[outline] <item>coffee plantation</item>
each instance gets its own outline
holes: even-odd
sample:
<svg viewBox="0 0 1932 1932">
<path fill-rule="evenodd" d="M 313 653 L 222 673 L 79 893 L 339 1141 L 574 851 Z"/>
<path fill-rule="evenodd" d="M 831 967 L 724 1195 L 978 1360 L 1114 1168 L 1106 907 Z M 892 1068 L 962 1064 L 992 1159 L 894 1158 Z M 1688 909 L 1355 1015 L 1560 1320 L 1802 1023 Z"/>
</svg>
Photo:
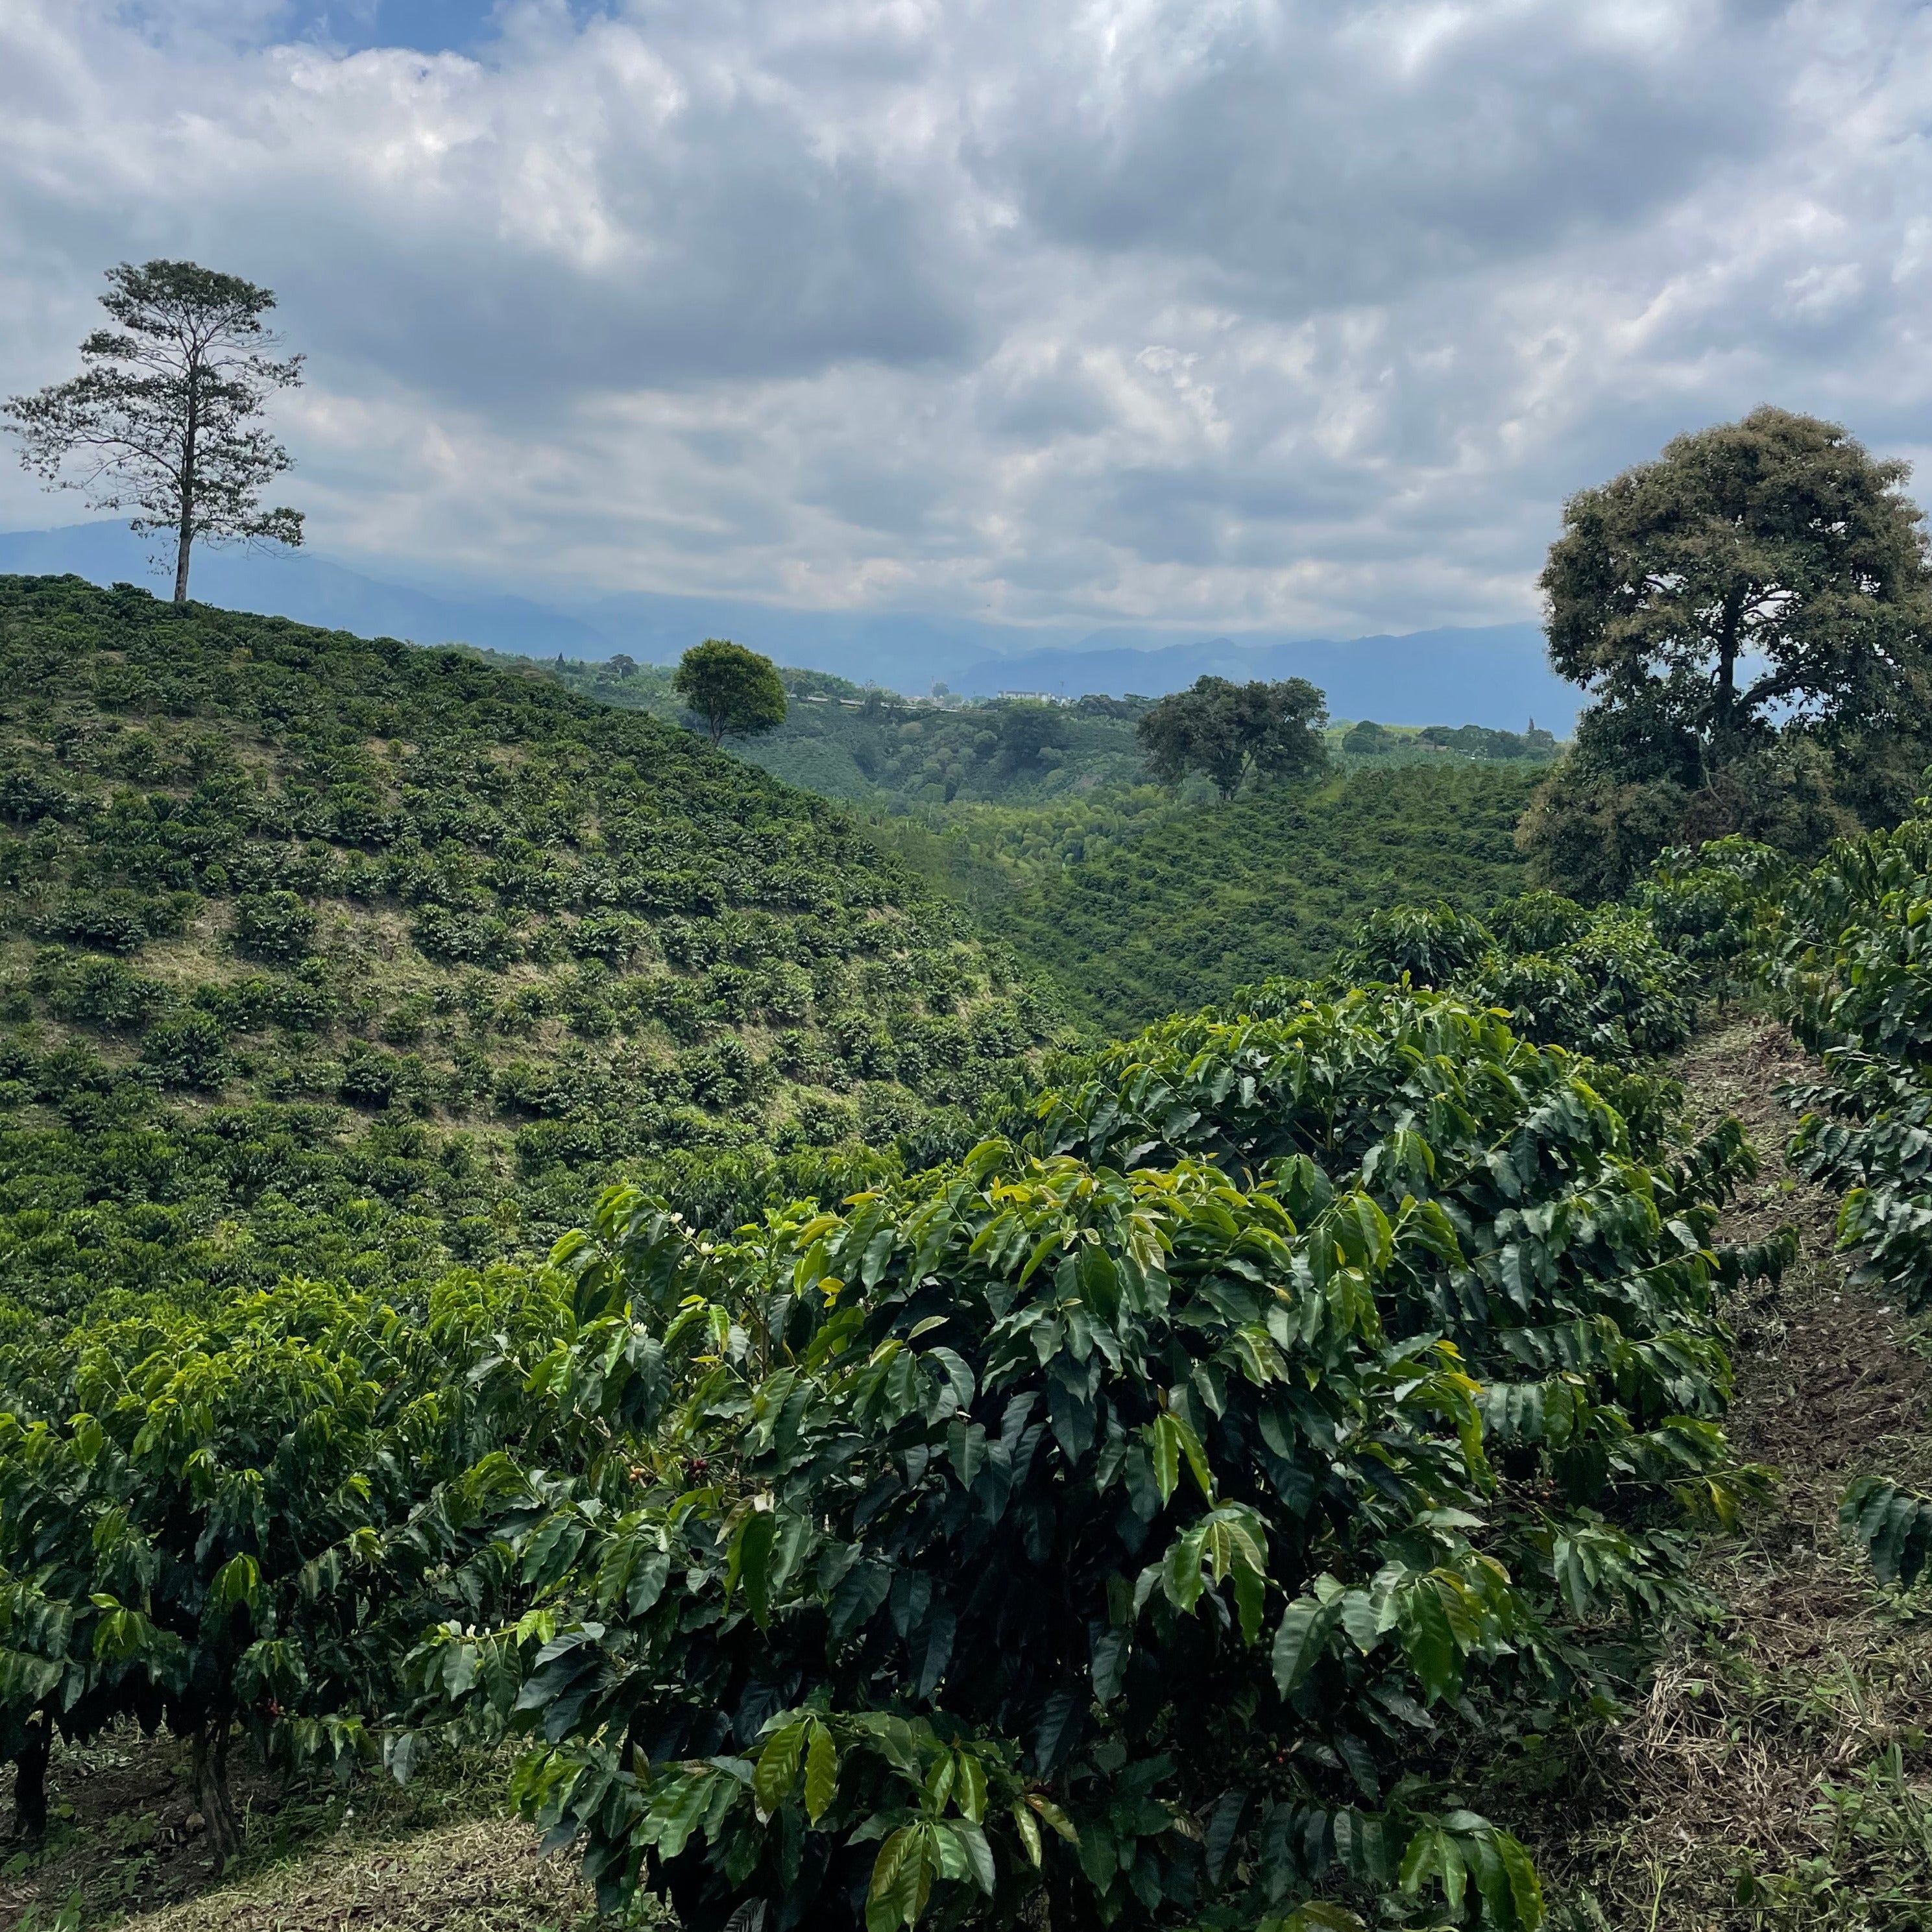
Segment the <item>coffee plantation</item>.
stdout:
<svg viewBox="0 0 1932 1932">
<path fill-rule="evenodd" d="M 839 813 L 639 714 L 613 712 L 470 659 L 52 579 L 0 581 L 0 654 L 11 697 L 0 748 L 1 1046 L 0 1282 L 16 1306 L 75 1310 L 111 1282 L 183 1296 L 304 1272 L 371 1286 L 433 1276 L 451 1260 L 540 1256 L 613 1171 L 653 1172 L 692 1213 L 739 1213 L 751 1199 L 724 1177 L 843 1144 L 854 1185 L 878 1156 L 919 1164 L 970 1145 L 970 1109 L 1003 1086 L 1056 1021 L 1012 960 L 862 837 Z M 704 1153 L 699 1196 L 679 1191 L 692 1150 Z"/>
<path fill-rule="evenodd" d="M 1590 908 L 1478 865 L 1454 904 L 1362 896 L 1335 952 L 1244 983 L 1217 957 L 1196 1006 L 1114 1042 L 1076 1033 L 1035 978 L 842 815 L 658 722 L 478 661 L 55 580 L 5 580 L 0 603 L 10 692 L 1 785 L 7 1118 L 0 1150 L 0 1732 L 25 1832 L 46 1828 L 50 1756 L 139 1726 L 178 1736 L 217 1858 L 242 1848 L 232 1764 L 400 1780 L 509 1747 L 514 1802 L 621 1916 L 659 1893 L 688 1928 L 1534 1928 L 1552 1920 L 1526 1825 L 1470 1768 L 1611 1710 L 1660 1630 L 1703 1603 L 1699 1554 L 1772 1480 L 1729 1442 L 1733 1298 L 1790 1264 L 1790 1230 L 1730 1245 L 1718 1218 L 1757 1156 L 1735 1120 L 1698 1127 L 1664 1065 L 1720 994 L 1774 1000 L 1822 1061 L 1796 1145 L 1809 1169 L 1845 1190 L 1844 1240 L 1888 1290 L 1932 1298 L 1932 1200 L 1917 934 L 1928 926 L 1924 824 L 1840 844 L 1809 872 L 1738 838 L 1667 854 L 1625 904 Z M 1928 1568 L 1932 1506 L 1907 1483 L 1870 1478 L 1844 1504 L 1888 1586 Z M 1504 780 L 1431 773 L 1500 816 Z M 1358 773 L 1408 812 L 1424 776 Z M 1260 823 L 1306 803 L 1262 795 L 1227 808 Z"/>
</svg>

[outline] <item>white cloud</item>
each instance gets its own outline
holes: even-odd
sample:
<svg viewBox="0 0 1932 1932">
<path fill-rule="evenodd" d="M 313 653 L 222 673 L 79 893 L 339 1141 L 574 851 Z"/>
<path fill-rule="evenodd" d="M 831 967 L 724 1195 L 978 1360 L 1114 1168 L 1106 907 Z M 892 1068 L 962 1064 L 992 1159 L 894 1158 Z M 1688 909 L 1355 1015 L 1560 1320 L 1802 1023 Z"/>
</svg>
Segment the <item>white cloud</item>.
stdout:
<svg viewBox="0 0 1932 1932">
<path fill-rule="evenodd" d="M 1888 452 L 1932 443 L 1926 352 L 1928 16 L 1910 0 L 1124 0 L 1047 8 L 1011 0 L 716 0 L 705 5 L 515 0 L 458 40 L 449 2 L 11 0 L 0 22 L 0 387 L 17 390 L 65 374 L 108 263 L 183 254 L 272 284 L 312 379 L 282 418 L 301 464 L 290 488 L 321 546 L 542 588 L 542 579 L 1042 619 L 1356 630 L 1522 616 L 1562 497 L 1691 427 L 1770 400 L 1836 414 Z M 0 476 L 0 523 L 62 514 L 15 472 Z"/>
</svg>

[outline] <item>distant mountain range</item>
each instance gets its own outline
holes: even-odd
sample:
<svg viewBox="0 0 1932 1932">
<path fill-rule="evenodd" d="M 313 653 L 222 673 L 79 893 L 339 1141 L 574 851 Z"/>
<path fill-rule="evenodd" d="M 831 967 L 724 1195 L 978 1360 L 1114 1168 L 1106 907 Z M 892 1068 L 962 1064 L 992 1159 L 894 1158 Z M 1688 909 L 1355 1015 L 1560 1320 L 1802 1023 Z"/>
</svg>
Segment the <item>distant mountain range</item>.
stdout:
<svg viewBox="0 0 1932 1932">
<path fill-rule="evenodd" d="M 380 578 L 314 553 L 262 554 L 205 549 L 196 554 L 192 589 L 199 601 L 370 635 L 395 635 L 424 644 L 461 642 L 530 656 L 602 659 L 622 650 L 641 662 L 673 663 L 690 644 L 708 636 L 729 636 L 784 663 L 917 694 L 940 682 L 968 696 L 1020 690 L 1066 698 L 1087 693 L 1165 694 L 1208 673 L 1240 679 L 1305 676 L 1326 691 L 1333 716 L 1404 724 L 1479 724 L 1520 730 L 1529 719 L 1564 735 L 1573 724 L 1580 694 L 1549 670 L 1538 628 L 1526 622 L 1332 641 L 1261 632 L 1173 644 L 1160 632 L 1112 629 L 1088 634 L 914 616 L 797 610 L 735 599 L 632 592 L 560 604 Z M 91 522 L 43 531 L 0 533 L 0 574 L 76 574 L 98 584 L 133 581 L 166 593 L 164 574 L 149 561 L 156 545 L 118 523 Z"/>
<path fill-rule="evenodd" d="M 1163 695 L 1209 674 L 1240 680 L 1304 676 L 1326 692 L 1332 716 L 1400 724 L 1476 724 L 1520 731 L 1532 722 L 1564 736 L 1573 725 L 1580 694 L 1548 669 L 1541 631 L 1532 624 L 1443 629 L 1342 641 L 1298 640 L 1268 633 L 1149 648 L 1110 646 L 1103 634 L 1077 648 L 1038 650 L 971 668 L 953 686 L 970 696 L 1028 690 L 1057 698 L 1093 692 Z"/>
</svg>

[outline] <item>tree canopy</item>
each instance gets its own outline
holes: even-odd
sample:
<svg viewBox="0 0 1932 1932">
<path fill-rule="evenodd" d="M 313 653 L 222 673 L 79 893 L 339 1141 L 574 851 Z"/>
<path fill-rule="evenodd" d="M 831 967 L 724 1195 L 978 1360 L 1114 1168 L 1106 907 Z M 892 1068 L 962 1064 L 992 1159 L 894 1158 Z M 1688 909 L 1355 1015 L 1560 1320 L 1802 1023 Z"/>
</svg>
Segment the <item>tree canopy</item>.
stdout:
<svg viewBox="0 0 1932 1932">
<path fill-rule="evenodd" d="M 276 361 L 264 352 L 278 344 L 262 319 L 275 304 L 272 291 L 192 262 L 159 260 L 112 268 L 102 303 L 118 327 L 94 331 L 80 346 L 85 366 L 80 375 L 0 405 L 20 444 L 22 463 L 53 487 L 82 490 L 94 508 L 133 510 L 132 527 L 140 533 L 168 531 L 175 537 L 175 602 L 186 602 L 192 546 L 197 539 L 300 544 L 303 518 L 295 509 L 262 507 L 261 492 L 292 463 L 260 420 L 272 394 L 299 384 L 302 356 Z M 80 473 L 64 474 L 71 460 Z"/>
<path fill-rule="evenodd" d="M 1916 773 L 1932 692 L 1924 646 L 1932 628 L 1932 582 L 1922 512 L 1903 494 L 1907 465 L 1874 457 L 1838 425 L 1767 406 L 1741 420 L 1676 438 L 1659 457 L 1571 498 L 1542 577 L 1552 664 L 1593 697 L 1579 722 L 1576 749 L 1527 822 L 1525 841 L 1552 882 L 1588 892 L 1619 891 L 1666 844 L 1743 830 L 1803 846 L 1904 808 L 1910 777 L 1889 783 L 1891 767 Z"/>
<path fill-rule="evenodd" d="M 1205 774 L 1225 802 L 1233 797 L 1251 771 L 1280 779 L 1320 769 L 1327 755 L 1320 733 L 1328 716 L 1322 692 L 1304 679 L 1240 684 L 1208 674 L 1187 690 L 1163 698 L 1141 718 L 1137 734 L 1150 770 L 1163 784 L 1178 784 L 1193 771 Z"/>
<path fill-rule="evenodd" d="M 705 726 L 714 747 L 727 735 L 751 735 L 773 730 L 786 718 L 787 704 L 784 686 L 770 659 L 726 640 L 708 640 L 686 652 L 674 676 L 674 688 Z"/>
<path fill-rule="evenodd" d="M 1065 744 L 1064 716 L 1059 706 L 1032 700 L 1010 702 L 1001 707 L 998 724 L 1000 755 L 1007 768 L 1016 772 L 1038 765 L 1048 749 Z"/>
<path fill-rule="evenodd" d="M 1924 705 L 1924 644 L 1932 616 L 1923 513 L 1903 494 L 1909 465 L 1874 458 L 1837 424 L 1766 406 L 1740 421 L 1675 438 L 1660 457 L 1572 498 L 1540 581 L 1549 603 L 1548 634 L 1554 667 L 1612 706 L 1642 704 L 1691 738 L 1708 762 L 1722 763 L 1753 737 L 1785 719 L 1865 723 L 1877 713 Z"/>
</svg>

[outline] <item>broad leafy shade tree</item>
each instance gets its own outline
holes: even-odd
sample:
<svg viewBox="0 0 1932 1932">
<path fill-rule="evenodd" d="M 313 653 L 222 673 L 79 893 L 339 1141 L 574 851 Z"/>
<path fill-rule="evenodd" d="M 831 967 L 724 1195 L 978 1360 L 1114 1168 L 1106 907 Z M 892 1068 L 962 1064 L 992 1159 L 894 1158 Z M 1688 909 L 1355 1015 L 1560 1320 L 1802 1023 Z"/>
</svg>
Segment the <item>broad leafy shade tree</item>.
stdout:
<svg viewBox="0 0 1932 1932">
<path fill-rule="evenodd" d="M 1923 646 L 1932 615 L 1923 513 L 1903 494 L 1909 465 L 1876 459 L 1838 425 L 1765 406 L 1742 420 L 1674 439 L 1660 458 L 1571 499 L 1540 581 L 1548 601 L 1550 652 L 1556 668 L 1611 706 L 1646 703 L 1693 740 L 1706 761 L 1718 764 L 1785 718 L 1861 722 L 1887 707 L 1918 709 L 1924 699 Z"/>
<path fill-rule="evenodd" d="M 1048 750 L 1066 744 L 1065 718 L 1059 706 L 1030 700 L 1008 703 L 1002 709 L 998 727 L 1000 754 L 1008 770 L 1016 772 L 1038 766 Z"/>
<path fill-rule="evenodd" d="M 1906 465 L 1875 458 L 1837 424 L 1766 406 L 1741 420 L 1676 438 L 1658 458 L 1571 498 L 1542 577 L 1552 664 L 1593 697 L 1579 722 L 1576 752 L 1528 820 L 1525 840 L 1552 882 L 1591 892 L 1619 890 L 1665 844 L 1739 830 L 1806 843 L 1855 826 L 1857 816 L 1888 815 L 1875 787 L 1857 774 L 1925 729 L 1931 692 L 1924 647 L 1932 627 L 1932 582 L 1922 512 L 1904 494 Z"/>
<path fill-rule="evenodd" d="M 1188 690 L 1164 698 L 1142 717 L 1136 734 L 1151 772 L 1161 782 L 1174 786 L 1196 770 L 1208 776 L 1224 802 L 1232 798 L 1251 772 L 1280 779 L 1318 770 L 1326 760 L 1325 746 L 1320 734 L 1328 719 L 1323 692 L 1304 679 L 1241 684 L 1210 675 L 1201 677 Z"/>
<path fill-rule="evenodd" d="M 674 688 L 703 724 L 714 748 L 728 735 L 749 736 L 770 731 L 784 722 L 787 710 L 785 692 L 776 668 L 770 658 L 727 640 L 710 639 L 686 652 L 674 676 Z"/>
<path fill-rule="evenodd" d="M 276 304 L 271 290 L 191 262 L 157 260 L 138 267 L 125 262 L 108 272 L 109 292 L 100 298 L 117 327 L 96 330 L 80 345 L 84 366 L 80 375 L 0 405 L 20 444 L 22 463 L 52 487 L 83 490 L 93 508 L 131 511 L 136 532 L 171 532 L 175 541 L 175 602 L 186 602 L 192 548 L 196 540 L 301 544 L 303 518 L 295 509 L 262 507 L 261 493 L 292 460 L 260 422 L 269 397 L 300 382 L 301 356 L 278 361 L 266 352 L 278 344 L 262 318 Z"/>
</svg>

